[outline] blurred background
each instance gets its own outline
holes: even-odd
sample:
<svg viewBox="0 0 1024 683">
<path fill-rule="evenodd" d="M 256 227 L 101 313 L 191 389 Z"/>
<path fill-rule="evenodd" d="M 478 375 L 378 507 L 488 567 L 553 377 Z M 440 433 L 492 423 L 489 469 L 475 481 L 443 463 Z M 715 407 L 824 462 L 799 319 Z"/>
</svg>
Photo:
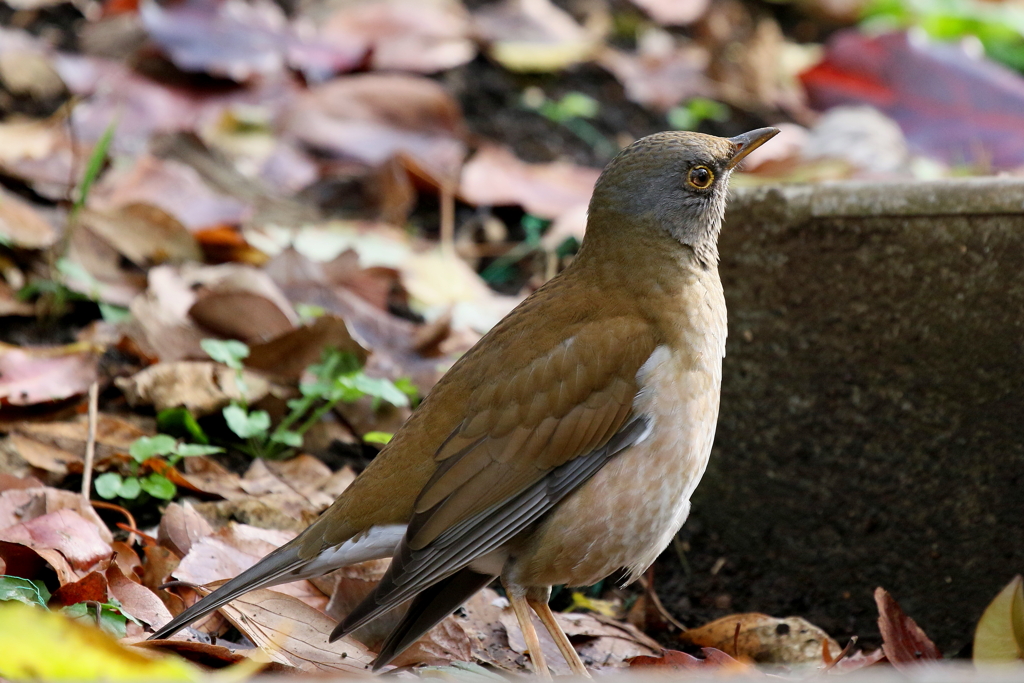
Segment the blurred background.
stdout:
<svg viewBox="0 0 1024 683">
<path fill-rule="evenodd" d="M 809 616 L 833 635 L 879 641 L 871 590 L 884 583 L 949 654 L 969 654 L 972 628 L 988 601 L 1024 562 L 1020 530 L 1024 460 L 1018 427 L 1024 291 L 1021 233 L 1024 163 L 1024 4 L 1019 0 L 311 0 L 2 0 L 0 6 L 0 415 L 6 472 L 73 489 L 82 470 L 28 445 L 36 422 L 81 424 L 89 385 L 100 383 L 100 409 L 154 433 L 158 411 L 181 404 L 213 432 L 228 397 L 205 403 L 153 389 L 153 367 L 175 376 L 177 360 L 210 360 L 202 339 L 237 339 L 255 347 L 333 315 L 345 324 L 302 338 L 304 364 L 288 371 L 292 385 L 327 344 L 356 352 L 370 377 L 390 379 L 412 396 L 424 394 L 450 364 L 520 300 L 570 262 L 584 234 L 586 205 L 600 169 L 625 145 L 656 130 L 679 129 L 729 136 L 770 124 L 783 130 L 733 177 L 737 199 L 723 234 L 723 272 L 732 319 L 716 460 L 695 499 L 693 518 L 649 578 L 670 613 L 691 625 L 740 611 Z M 362 466 L 408 414 L 409 405 L 380 405 L 384 393 L 336 408 L 303 446 L 334 469 Z M 159 521 L 158 501 L 106 490 L 150 524 Z M 674 627 L 654 608 L 633 622 L 665 637 Z M 229 496 L 183 464 L 192 494 Z M 249 367 L 278 371 L 287 353 L 277 348 Z M 632 605 L 638 597 L 605 586 L 589 593 Z M 242 472 L 251 460 L 226 457 L 225 467 Z M 123 456 L 97 467 L 127 473 Z"/>
</svg>

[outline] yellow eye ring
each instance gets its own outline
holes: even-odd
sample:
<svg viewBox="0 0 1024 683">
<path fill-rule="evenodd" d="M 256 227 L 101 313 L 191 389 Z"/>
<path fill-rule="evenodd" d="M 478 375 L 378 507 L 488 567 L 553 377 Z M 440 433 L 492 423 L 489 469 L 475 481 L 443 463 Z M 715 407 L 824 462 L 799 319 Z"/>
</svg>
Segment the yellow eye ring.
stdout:
<svg viewBox="0 0 1024 683">
<path fill-rule="evenodd" d="M 688 172 L 686 182 L 692 187 L 699 190 L 706 190 L 713 184 L 715 177 L 713 172 L 706 166 L 701 165 L 691 168 Z"/>
</svg>

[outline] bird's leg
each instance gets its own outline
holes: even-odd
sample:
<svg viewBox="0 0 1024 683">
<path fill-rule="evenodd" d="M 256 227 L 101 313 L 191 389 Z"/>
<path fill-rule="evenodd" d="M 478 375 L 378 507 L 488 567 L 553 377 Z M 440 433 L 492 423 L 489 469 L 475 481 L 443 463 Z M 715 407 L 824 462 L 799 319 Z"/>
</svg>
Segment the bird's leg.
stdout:
<svg viewBox="0 0 1024 683">
<path fill-rule="evenodd" d="M 558 623 L 549 605 L 550 593 L 550 587 L 541 588 L 535 587 L 527 589 L 526 600 L 536 613 L 552 638 L 569 666 L 573 675 L 587 678 L 591 677 L 575 649 Z"/>
<path fill-rule="evenodd" d="M 538 636 L 533 623 L 530 609 L 526 596 L 526 589 L 519 586 L 512 586 L 505 584 L 505 590 L 523 633 L 527 648 L 536 673 L 540 678 L 551 680 L 551 675 L 547 667 Z"/>
</svg>

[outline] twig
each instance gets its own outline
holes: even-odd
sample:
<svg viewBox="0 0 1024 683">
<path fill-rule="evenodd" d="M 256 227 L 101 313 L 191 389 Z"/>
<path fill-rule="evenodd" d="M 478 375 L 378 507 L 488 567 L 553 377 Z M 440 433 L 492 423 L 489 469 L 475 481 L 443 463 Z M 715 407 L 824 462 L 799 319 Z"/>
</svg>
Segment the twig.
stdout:
<svg viewBox="0 0 1024 683">
<path fill-rule="evenodd" d="M 833 668 L 852 651 L 853 647 L 859 639 L 855 634 L 850 640 L 840 653 L 822 669 L 822 673 L 827 672 Z M 823 648 L 827 648 L 827 640 L 823 643 Z"/>
<path fill-rule="evenodd" d="M 441 243 L 442 253 L 448 257 L 454 257 L 456 254 L 454 238 L 455 236 L 455 202 L 454 191 L 450 182 L 443 182 L 441 189 L 440 228 Z"/>
<path fill-rule="evenodd" d="M 138 529 L 138 528 L 134 526 L 134 519 L 131 524 L 119 523 L 116 525 L 119 529 L 130 532 L 129 542 L 134 541 L 132 536 L 136 535 L 139 536 L 146 546 L 155 546 L 159 545 L 159 541 L 155 538 Z"/>
<path fill-rule="evenodd" d="M 88 433 L 86 446 L 85 461 L 82 484 L 82 497 L 89 502 L 92 482 L 92 475 L 95 451 L 98 411 L 98 381 L 94 381 L 89 387 L 88 398 Z"/>
<path fill-rule="evenodd" d="M 94 508 L 107 509 L 118 512 L 125 516 L 129 523 L 128 530 L 130 533 L 126 543 L 130 546 L 134 545 L 135 541 L 134 535 L 137 533 L 144 536 L 136 528 L 136 521 L 131 513 L 125 508 L 112 503 L 101 501 L 90 501 Z M 118 528 L 124 528 L 124 524 L 118 523 Z"/>
<path fill-rule="evenodd" d="M 669 612 L 664 606 L 654 589 L 653 585 L 653 581 L 646 576 L 640 577 L 640 583 L 652 605 L 660 616 L 667 622 L 682 632 L 688 630 L 685 626 L 673 616 Z"/>
</svg>

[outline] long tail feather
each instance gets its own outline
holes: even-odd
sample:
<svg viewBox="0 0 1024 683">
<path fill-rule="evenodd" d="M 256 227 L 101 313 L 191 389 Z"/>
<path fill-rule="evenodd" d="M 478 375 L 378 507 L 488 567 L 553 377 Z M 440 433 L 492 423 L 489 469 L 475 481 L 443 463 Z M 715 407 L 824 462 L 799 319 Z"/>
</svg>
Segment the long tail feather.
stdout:
<svg viewBox="0 0 1024 683">
<path fill-rule="evenodd" d="M 385 640 L 373 665 L 374 672 L 388 664 L 423 635 L 455 610 L 472 595 L 492 581 L 497 577 L 476 572 L 467 567 L 422 591 L 412 602 L 405 616 Z"/>
</svg>

